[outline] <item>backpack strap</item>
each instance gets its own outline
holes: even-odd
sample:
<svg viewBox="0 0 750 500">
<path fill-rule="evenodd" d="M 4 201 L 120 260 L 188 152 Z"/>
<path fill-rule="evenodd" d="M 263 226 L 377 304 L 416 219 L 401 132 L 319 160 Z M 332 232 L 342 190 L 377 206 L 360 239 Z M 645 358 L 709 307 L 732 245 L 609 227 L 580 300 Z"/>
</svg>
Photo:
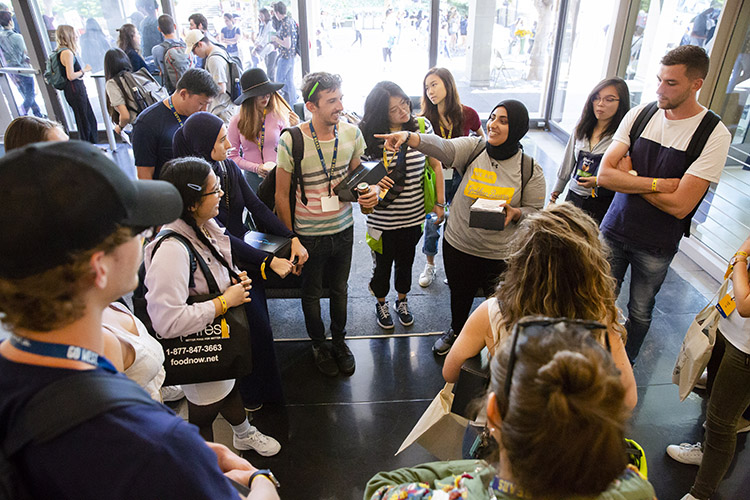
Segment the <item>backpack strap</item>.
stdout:
<svg viewBox="0 0 750 500">
<path fill-rule="evenodd" d="M 207 62 L 210 57 L 216 55 L 223 59 L 227 65 L 227 77 L 226 90 L 225 92 L 231 96 L 231 86 L 235 84 L 232 81 L 232 77 L 231 62 L 228 57 L 224 57 L 223 53 L 216 51 L 212 51 L 206 59 L 206 65 L 207 67 Z M 215 43 L 215 45 L 223 48 L 226 50 L 223 45 Z"/>
<path fill-rule="evenodd" d="M 87 370 L 51 383 L 34 396 L 21 411 L 14 421 L 3 445 L 4 455 L 9 458 L 31 443 L 43 443 L 53 439 L 97 416 L 115 409 L 135 405 L 158 405 L 141 387 L 128 378 L 98 371 Z"/>
<path fill-rule="evenodd" d="M 166 239 L 170 238 L 174 238 L 181 242 L 186 248 L 190 257 L 190 262 L 189 281 L 188 288 L 195 288 L 194 273 L 197 268 L 197 261 L 195 251 L 191 243 L 183 236 L 171 230 L 165 230 L 158 233 L 156 237 L 158 240 L 155 244 L 152 250 L 151 258 Z"/>
<path fill-rule="evenodd" d="M 134 101 L 131 95 L 128 91 L 123 84 L 122 79 L 125 78 L 127 71 L 123 71 L 116 75 L 112 79 L 117 85 L 121 91 L 124 99 L 126 108 L 132 113 L 136 113 L 137 106 Z M 131 106 L 130 102 L 133 102 L 133 105 Z"/>
<path fill-rule="evenodd" d="M 297 183 L 299 183 L 300 191 L 300 197 L 303 205 L 307 205 L 308 200 L 305 193 L 304 186 L 304 182 L 301 170 L 301 165 L 304 154 L 304 139 L 303 134 L 299 126 L 285 128 L 281 133 L 288 131 L 292 139 L 292 154 L 294 169 L 294 173 L 292 177 L 292 185 L 296 188 Z"/>
<path fill-rule="evenodd" d="M 523 206 L 523 201 L 524 193 L 526 185 L 531 178 L 533 174 L 533 168 L 534 162 L 532 157 L 523 152 L 523 148 L 521 148 L 522 153 L 521 164 L 521 194 L 520 205 Z"/>
<path fill-rule="evenodd" d="M 634 121 L 629 134 L 630 143 L 629 150 L 631 154 L 636 140 L 640 137 L 648 123 L 654 115 L 658 109 L 658 103 L 655 101 L 648 104 L 639 112 Z"/>
</svg>

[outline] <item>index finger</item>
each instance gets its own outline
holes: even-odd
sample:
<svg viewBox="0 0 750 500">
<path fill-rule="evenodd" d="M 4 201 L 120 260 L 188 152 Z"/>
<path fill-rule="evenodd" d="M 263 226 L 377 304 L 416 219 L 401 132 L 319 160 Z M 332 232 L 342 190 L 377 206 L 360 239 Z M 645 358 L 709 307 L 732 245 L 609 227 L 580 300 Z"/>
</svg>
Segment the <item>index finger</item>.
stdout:
<svg viewBox="0 0 750 500">
<path fill-rule="evenodd" d="M 395 134 L 376 134 L 372 135 L 376 138 L 379 138 L 386 139 L 394 135 Z"/>
</svg>

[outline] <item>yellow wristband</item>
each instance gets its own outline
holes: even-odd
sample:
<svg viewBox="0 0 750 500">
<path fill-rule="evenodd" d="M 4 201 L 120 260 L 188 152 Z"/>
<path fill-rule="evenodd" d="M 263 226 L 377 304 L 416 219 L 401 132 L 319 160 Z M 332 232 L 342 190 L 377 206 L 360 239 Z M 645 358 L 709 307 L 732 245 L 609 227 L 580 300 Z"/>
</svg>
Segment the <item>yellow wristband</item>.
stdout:
<svg viewBox="0 0 750 500">
<path fill-rule="evenodd" d="M 657 191 L 657 178 L 653 178 L 652 183 L 651 189 L 653 193 Z"/>
<path fill-rule="evenodd" d="M 224 315 L 228 310 L 228 306 L 226 301 L 222 294 L 218 298 L 221 304 L 222 310 L 221 314 Z"/>
<path fill-rule="evenodd" d="M 747 258 L 749 254 L 743 251 L 739 251 L 735 253 L 734 256 L 741 256 Z"/>
<path fill-rule="evenodd" d="M 261 275 L 264 280 L 267 280 L 266 271 L 265 272 L 266 264 L 266 260 L 264 260 L 261 265 L 260 268 Z"/>
</svg>

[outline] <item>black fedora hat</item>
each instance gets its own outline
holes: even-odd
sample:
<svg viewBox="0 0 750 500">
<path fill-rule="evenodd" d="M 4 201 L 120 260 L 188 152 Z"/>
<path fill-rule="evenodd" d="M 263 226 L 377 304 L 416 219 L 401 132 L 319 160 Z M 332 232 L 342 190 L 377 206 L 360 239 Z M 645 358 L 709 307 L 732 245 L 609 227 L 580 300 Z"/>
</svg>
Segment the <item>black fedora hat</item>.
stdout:
<svg viewBox="0 0 750 500">
<path fill-rule="evenodd" d="M 240 105 L 249 98 L 274 93 L 283 87 L 282 83 L 271 82 L 264 71 L 260 68 L 253 68 L 244 72 L 240 78 L 240 82 L 242 93 L 233 103 Z"/>
</svg>

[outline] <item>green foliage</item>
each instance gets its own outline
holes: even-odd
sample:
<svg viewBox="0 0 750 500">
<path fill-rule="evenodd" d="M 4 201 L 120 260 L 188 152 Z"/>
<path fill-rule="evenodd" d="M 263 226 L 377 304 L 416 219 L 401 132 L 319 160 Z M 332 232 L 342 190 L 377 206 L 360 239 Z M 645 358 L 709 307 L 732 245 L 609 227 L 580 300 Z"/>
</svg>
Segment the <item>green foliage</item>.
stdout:
<svg viewBox="0 0 750 500">
<path fill-rule="evenodd" d="M 103 12 L 101 4 L 101 0 L 55 0 L 53 4 L 53 11 L 64 12 L 71 11 L 75 11 L 79 13 L 82 19 L 86 19 L 90 17 L 103 17 Z"/>
</svg>

